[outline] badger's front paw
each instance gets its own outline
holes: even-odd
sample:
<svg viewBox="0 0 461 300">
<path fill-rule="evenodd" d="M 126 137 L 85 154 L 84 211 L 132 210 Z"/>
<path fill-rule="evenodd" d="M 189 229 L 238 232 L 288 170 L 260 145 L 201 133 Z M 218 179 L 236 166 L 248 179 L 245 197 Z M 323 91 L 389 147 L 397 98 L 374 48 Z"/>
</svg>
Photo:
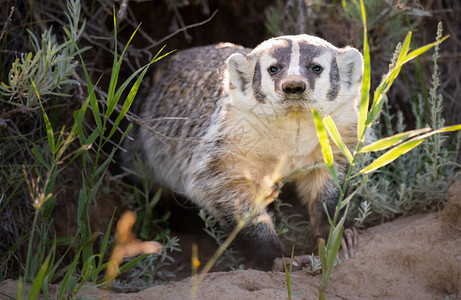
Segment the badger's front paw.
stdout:
<svg viewBox="0 0 461 300">
<path fill-rule="evenodd" d="M 344 233 L 341 242 L 341 247 L 343 250 L 345 259 L 347 260 L 354 257 L 354 246 L 356 246 L 358 242 L 358 233 L 355 227 L 345 228 Z"/>
<path fill-rule="evenodd" d="M 285 270 L 285 264 L 288 270 L 290 267 L 290 263 L 292 266 L 292 271 L 299 270 L 303 267 L 311 263 L 311 256 L 307 255 L 301 255 L 299 256 L 294 256 L 292 262 L 290 258 L 291 257 L 281 257 L 274 259 L 272 270 L 275 271 L 284 272 Z"/>
</svg>

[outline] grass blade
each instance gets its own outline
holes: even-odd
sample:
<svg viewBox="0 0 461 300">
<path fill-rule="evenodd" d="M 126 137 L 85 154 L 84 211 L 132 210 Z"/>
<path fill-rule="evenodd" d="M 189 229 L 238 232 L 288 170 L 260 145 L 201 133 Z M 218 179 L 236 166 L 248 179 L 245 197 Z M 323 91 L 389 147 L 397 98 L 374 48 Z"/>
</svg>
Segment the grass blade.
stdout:
<svg viewBox="0 0 461 300">
<path fill-rule="evenodd" d="M 288 270 L 286 262 L 285 259 L 285 257 L 282 257 L 284 265 L 285 272 L 286 278 L 287 291 L 288 295 L 288 299 L 291 300 L 291 280 L 292 268 L 294 256 L 294 246 L 293 244 L 292 251 L 291 255 L 290 266 Z"/>
<path fill-rule="evenodd" d="M 126 271 L 139 262 L 146 258 L 149 254 L 145 254 L 140 255 L 132 259 L 126 263 L 119 267 L 119 274 L 120 274 Z M 152 254 L 150 254 L 150 255 L 154 255 Z"/>
<path fill-rule="evenodd" d="M 361 170 L 358 174 L 365 174 L 371 172 L 380 168 L 390 163 L 396 159 L 400 156 L 408 152 L 417 146 L 425 140 L 410 140 L 388 151 L 382 155 L 374 161 L 369 165 Z"/>
<path fill-rule="evenodd" d="M 327 280 L 327 273 L 323 271 L 327 270 L 327 266 L 326 261 L 327 263 L 326 254 L 326 248 L 325 241 L 323 238 L 319 240 L 318 250 L 319 252 L 319 256 L 322 267 L 322 285 L 325 286 L 324 282 Z"/>
<path fill-rule="evenodd" d="M 348 205 L 348 204 L 356 194 L 356 193 L 360 191 L 367 181 L 368 179 L 368 175 L 365 175 L 363 179 L 359 186 L 350 194 L 343 200 L 342 199 L 341 203 L 339 207 L 339 210 L 341 210 Z"/>
<path fill-rule="evenodd" d="M 31 80 L 31 82 L 33 86 L 41 107 L 43 116 L 46 126 L 46 130 L 48 142 L 51 152 L 54 155 L 56 152 L 56 147 L 54 138 L 54 134 L 50 121 L 46 112 L 44 108 L 39 94 L 35 84 L 33 80 Z"/>
<path fill-rule="evenodd" d="M 445 127 L 441 128 L 416 137 L 406 142 L 399 145 L 388 151 L 382 155 L 369 165 L 361 170 L 358 174 L 365 174 L 371 172 L 380 168 L 383 166 L 388 164 L 396 159 L 400 156 L 410 151 L 424 141 L 424 139 L 435 134 L 446 132 L 455 131 L 461 130 L 461 124 Z M 422 131 L 427 129 L 421 129 Z M 367 149 L 371 152 L 372 150 Z"/>
<path fill-rule="evenodd" d="M 49 165 L 46 163 L 43 157 L 38 149 L 34 143 L 31 151 L 40 163 L 48 170 L 50 169 Z"/>
<path fill-rule="evenodd" d="M 447 126 L 449 127 L 444 127 L 434 131 L 434 133 L 440 133 L 445 132 L 456 131 L 461 130 L 461 124 L 456 124 L 458 125 Z"/>
<path fill-rule="evenodd" d="M 404 61 L 409 49 L 412 33 L 408 32 L 403 44 L 396 62 L 394 68 L 390 69 L 380 84 L 376 89 L 374 93 L 373 100 L 372 108 L 368 116 L 366 123 L 367 126 L 371 125 L 380 112 L 384 102 L 385 96 L 387 92 L 392 85 L 395 79 L 398 75 L 403 65 L 402 62 Z"/>
<path fill-rule="evenodd" d="M 111 75 L 108 91 L 107 100 L 107 104 L 106 102 L 107 107 L 111 106 L 114 93 L 115 93 L 116 84 L 118 79 L 118 75 L 120 67 L 119 63 L 119 61 L 121 65 L 122 58 L 118 61 L 118 50 L 117 29 L 117 24 L 116 20 L 115 7 L 113 7 L 113 13 L 114 35 L 114 56 Z M 107 117 L 111 115 L 106 111 L 109 109 L 106 109 L 105 117 Z"/>
<path fill-rule="evenodd" d="M 418 48 L 415 50 L 411 52 L 406 56 L 404 61 L 400 64 L 402 65 L 417 57 L 425 52 L 429 50 L 435 46 L 438 45 L 450 37 L 449 34 L 438 41 L 434 42 Z"/>
<path fill-rule="evenodd" d="M 461 124 L 457 124 L 459 125 L 454 125 L 446 127 L 441 128 L 430 132 L 420 136 L 414 138 L 411 140 L 419 140 L 424 139 L 431 136 L 435 134 L 447 132 L 456 131 L 461 130 Z"/>
<path fill-rule="evenodd" d="M 326 164 L 329 171 L 337 185 L 340 186 L 334 167 L 334 163 L 333 154 L 329 141 L 326 131 L 321 118 L 319 114 L 313 108 L 312 111 L 314 115 L 315 123 L 320 144 L 325 164 Z"/>
<path fill-rule="evenodd" d="M 359 153 L 364 153 L 373 151 L 377 151 L 384 150 L 391 147 L 396 145 L 414 136 L 427 132 L 431 130 L 431 128 L 426 128 L 408 131 L 401 133 L 385 138 L 379 140 L 360 149 Z"/>
<path fill-rule="evenodd" d="M 93 84 L 91 82 L 91 78 L 87 70 L 86 66 L 82 57 L 81 52 L 68 29 L 64 27 L 64 31 L 72 42 L 75 48 L 77 49 L 84 73 L 85 78 L 87 85 L 88 95 L 88 99 L 90 103 L 94 118 L 96 124 L 100 131 L 104 131 L 103 130 L 98 103 L 95 95 L 94 88 Z M 87 106 L 87 101 L 84 106 L 85 109 L 82 111 L 83 115 L 86 110 Z M 100 78 L 99 78 L 97 83 L 99 82 Z M 115 47 L 117 46 L 115 42 Z"/>
<path fill-rule="evenodd" d="M 329 236 L 327 244 L 327 253 L 326 262 L 328 266 L 327 271 L 327 278 L 325 282 L 325 286 L 326 286 L 330 277 L 332 271 L 333 271 L 338 252 L 340 247 L 344 229 L 343 224 L 345 219 L 344 215 L 340 222 L 335 228 L 332 235 Z"/>
<path fill-rule="evenodd" d="M 115 94 L 115 90 L 117 83 L 121 66 L 123 61 L 124 56 L 128 47 L 139 28 L 141 24 L 139 24 L 137 28 L 136 28 L 127 42 L 117 62 L 117 52 L 114 53 L 114 63 L 110 81 L 109 90 L 107 98 L 107 109 L 105 115 L 107 118 L 111 115 L 115 108 L 118 102 L 120 96 L 116 97 Z M 116 25 L 115 14 L 114 16 L 114 27 Z M 133 77 L 134 73 L 131 78 Z"/>
<path fill-rule="evenodd" d="M 47 257 L 36 276 L 28 295 L 28 299 L 38 299 L 38 296 L 42 288 L 42 284 L 44 280 L 46 273 L 48 269 L 49 263 L 51 256 L 51 252 Z"/>
<path fill-rule="evenodd" d="M 367 116 L 369 103 L 369 96 L 371 76 L 371 70 L 370 55 L 368 41 L 367 36 L 366 15 L 364 5 L 362 0 L 360 2 L 361 6 L 361 10 L 363 23 L 363 29 L 364 39 L 363 44 L 364 50 L 364 72 L 363 76 L 361 94 L 359 110 L 359 118 L 357 128 L 357 136 L 359 141 L 363 141 L 365 131 L 366 127 Z"/>
<path fill-rule="evenodd" d="M 352 155 L 350 151 L 344 143 L 340 134 L 334 122 L 330 116 L 326 116 L 323 120 L 324 125 L 336 145 L 344 155 L 350 164 L 353 160 Z"/>
<path fill-rule="evenodd" d="M 111 130 L 107 138 L 108 139 L 110 139 L 117 129 L 119 124 L 121 121 L 125 116 L 132 104 L 140 86 L 141 82 L 143 79 L 148 69 L 148 67 L 152 62 L 145 66 L 146 67 L 140 69 L 132 75 L 136 75 L 140 70 L 145 69 L 143 71 L 136 81 L 133 85 L 128 95 L 126 100 L 125 100 L 121 111 L 113 125 Z M 129 79 L 131 82 L 131 77 Z"/>
<path fill-rule="evenodd" d="M 115 208 L 114 211 L 106 230 L 101 248 L 99 258 L 97 267 L 100 268 L 102 267 L 104 255 L 106 251 L 110 234 L 112 227 L 113 220 L 115 215 Z M 93 281 L 96 282 L 97 278 L 97 276 L 99 272 L 98 272 L 93 275 Z"/>
</svg>

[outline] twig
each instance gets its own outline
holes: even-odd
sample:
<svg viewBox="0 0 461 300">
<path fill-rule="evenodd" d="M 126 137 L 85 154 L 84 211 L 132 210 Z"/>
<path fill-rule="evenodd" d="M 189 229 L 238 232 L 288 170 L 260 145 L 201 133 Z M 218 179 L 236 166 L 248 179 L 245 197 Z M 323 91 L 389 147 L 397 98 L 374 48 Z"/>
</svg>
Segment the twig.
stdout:
<svg viewBox="0 0 461 300">
<path fill-rule="evenodd" d="M 185 28 L 186 27 L 182 18 L 178 11 L 176 6 L 172 2 L 172 0 L 168 0 L 168 5 L 173 11 L 177 20 L 178 21 L 181 28 Z M 185 39 L 189 42 L 192 40 L 192 36 L 187 32 L 187 28 L 185 31 L 184 29 L 184 35 Z"/>
<path fill-rule="evenodd" d="M 219 10 L 217 10 L 213 12 L 213 13 L 209 18 L 201 22 L 190 25 L 184 27 L 179 29 L 163 38 L 155 43 L 147 47 L 142 49 L 143 50 L 149 50 L 161 44 L 175 35 L 185 30 L 196 27 L 200 26 L 207 23 L 208 22 L 215 16 L 218 11 Z"/>
<path fill-rule="evenodd" d="M 126 12 L 128 5 L 128 0 L 122 0 L 121 3 L 119 10 L 117 14 L 117 18 L 121 20 L 123 20 L 125 18 Z"/>
<path fill-rule="evenodd" d="M 0 41 L 1 41 L 6 30 L 7 24 L 8 26 L 9 21 L 11 21 L 12 16 L 14 12 L 14 6 L 12 6 L 10 10 L 10 13 L 7 19 L 6 20 L 1 33 L 0 36 Z"/>
</svg>

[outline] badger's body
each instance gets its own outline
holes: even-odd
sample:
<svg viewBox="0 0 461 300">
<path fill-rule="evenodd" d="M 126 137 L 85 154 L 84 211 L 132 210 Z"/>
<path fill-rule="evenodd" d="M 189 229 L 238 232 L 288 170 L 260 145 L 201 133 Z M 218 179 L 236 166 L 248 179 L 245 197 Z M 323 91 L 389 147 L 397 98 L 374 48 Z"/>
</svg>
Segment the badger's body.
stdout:
<svg viewBox="0 0 461 300">
<path fill-rule="evenodd" d="M 287 158 L 282 168 L 282 176 L 287 176 L 306 166 L 322 163 L 323 159 L 313 119 L 312 107 L 323 116 L 329 114 L 335 122 L 346 144 L 352 149 L 356 146 L 356 130 L 358 101 L 363 64 L 361 53 L 352 48 L 338 49 L 324 40 L 306 35 L 284 36 L 265 41 L 253 50 L 227 44 L 195 48 L 173 54 L 162 62 L 155 74 L 151 90 L 140 106 L 140 116 L 149 121 L 148 126 L 138 128 L 134 134 L 134 141 L 127 144 L 127 162 L 138 153 L 150 168 L 154 168 L 157 182 L 176 192 L 182 194 L 216 217 L 224 228 L 231 229 L 236 225 L 236 218 L 253 214 L 258 215 L 239 234 L 238 241 L 247 256 L 260 263 L 269 264 L 272 259 L 282 254 L 282 248 L 266 211 L 254 203 L 254 187 L 273 171 L 282 156 Z M 308 207 L 315 235 L 324 237 L 329 229 L 322 203 L 326 202 L 332 214 L 340 194 L 325 166 L 294 176 L 300 198 Z M 348 163 L 338 150 L 334 148 L 336 168 L 341 180 Z M 253 184 L 248 181 L 248 174 L 253 180 Z"/>
</svg>

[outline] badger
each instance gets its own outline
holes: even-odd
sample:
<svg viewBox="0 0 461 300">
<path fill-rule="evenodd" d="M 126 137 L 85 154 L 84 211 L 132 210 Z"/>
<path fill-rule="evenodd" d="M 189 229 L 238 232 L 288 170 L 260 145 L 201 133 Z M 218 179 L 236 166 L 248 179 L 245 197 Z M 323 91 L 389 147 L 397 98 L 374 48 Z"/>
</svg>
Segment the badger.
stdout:
<svg viewBox="0 0 461 300">
<path fill-rule="evenodd" d="M 139 114 L 147 125 L 138 127 L 126 143 L 124 158 L 126 165 L 138 154 L 146 165 L 154 170 L 157 183 L 187 198 L 216 218 L 225 230 L 232 230 L 244 216 L 250 216 L 234 242 L 252 264 L 261 268 L 270 268 L 273 259 L 283 255 L 283 248 L 266 208 L 255 201 L 255 188 L 274 170 L 283 155 L 286 159 L 280 169 L 281 177 L 292 176 L 299 198 L 307 207 L 314 234 L 317 238 L 326 238 L 329 230 L 324 204 L 332 217 L 341 192 L 333 180 L 323 160 L 312 111 L 313 108 L 322 116 L 329 115 L 334 121 L 346 145 L 352 150 L 357 146 L 356 129 L 358 117 L 358 105 L 363 69 L 362 53 L 352 47 L 338 48 L 318 37 L 303 34 L 282 36 L 266 40 L 253 49 L 226 43 L 194 48 L 177 52 L 162 60 L 153 76 L 152 87 L 139 105 Z M 341 182 L 349 164 L 338 148 L 333 148 L 336 171 Z M 297 171 L 313 165 L 322 165 L 304 172 Z"/>
</svg>

